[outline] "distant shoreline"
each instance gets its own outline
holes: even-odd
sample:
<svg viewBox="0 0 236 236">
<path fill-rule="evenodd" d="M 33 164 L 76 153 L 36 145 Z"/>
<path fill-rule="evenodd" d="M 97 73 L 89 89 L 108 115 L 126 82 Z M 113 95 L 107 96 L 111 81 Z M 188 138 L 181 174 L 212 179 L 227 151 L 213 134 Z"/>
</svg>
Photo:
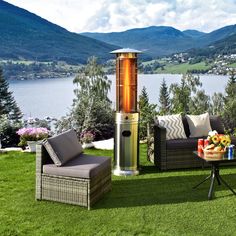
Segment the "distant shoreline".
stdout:
<svg viewBox="0 0 236 236">
<path fill-rule="evenodd" d="M 80 64 L 76 65 L 71 65 L 64 62 L 48 62 L 28 61 L 0 60 L 0 67 L 2 67 L 4 72 L 4 76 L 8 81 L 15 80 L 34 80 L 49 79 L 72 77 L 79 73 L 83 65 Z M 139 69 L 139 74 L 181 74 L 191 73 L 195 75 L 229 75 L 231 70 L 236 70 L 236 63 L 228 63 L 220 61 L 209 64 L 207 61 L 203 61 L 195 63 L 191 63 L 183 59 L 185 62 L 177 63 L 174 61 L 170 61 L 165 58 L 142 62 L 138 65 Z M 103 65 L 104 71 L 107 75 L 115 74 L 115 61 Z"/>
</svg>

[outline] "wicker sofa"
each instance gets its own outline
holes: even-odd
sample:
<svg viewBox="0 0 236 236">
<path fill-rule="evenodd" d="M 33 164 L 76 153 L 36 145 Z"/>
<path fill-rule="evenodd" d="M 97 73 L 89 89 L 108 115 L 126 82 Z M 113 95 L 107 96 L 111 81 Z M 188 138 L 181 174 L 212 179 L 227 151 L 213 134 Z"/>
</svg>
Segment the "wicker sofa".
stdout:
<svg viewBox="0 0 236 236">
<path fill-rule="evenodd" d="M 198 138 L 189 138 L 190 132 L 188 124 L 186 117 L 182 117 L 183 124 L 187 139 L 180 139 L 166 140 L 166 128 L 161 127 L 157 124 L 155 124 L 150 128 L 151 132 L 148 138 L 148 150 L 147 157 L 148 155 L 148 160 L 155 164 L 159 170 L 165 170 L 185 168 L 190 168 L 203 167 L 204 163 L 193 155 L 193 151 L 197 149 L 197 144 Z M 224 127 L 221 118 L 218 116 L 210 116 L 210 122 L 212 130 L 216 130 L 219 133 L 224 133 Z M 231 136 L 232 143 L 236 145 L 236 138 Z M 201 138 L 206 138 L 205 136 Z"/>
<path fill-rule="evenodd" d="M 78 141 L 75 133 L 72 129 L 66 132 L 42 142 L 41 144 L 37 145 L 36 152 L 36 200 L 49 200 L 72 204 L 88 207 L 88 209 L 107 192 L 111 189 L 111 158 L 107 157 L 99 157 L 83 154 L 81 145 Z"/>
</svg>

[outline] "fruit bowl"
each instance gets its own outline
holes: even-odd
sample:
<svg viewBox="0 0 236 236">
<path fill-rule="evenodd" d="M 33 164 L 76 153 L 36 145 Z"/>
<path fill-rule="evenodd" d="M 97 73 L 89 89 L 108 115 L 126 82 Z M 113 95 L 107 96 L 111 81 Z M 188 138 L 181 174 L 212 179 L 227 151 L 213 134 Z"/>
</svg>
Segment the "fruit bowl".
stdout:
<svg viewBox="0 0 236 236">
<path fill-rule="evenodd" d="M 209 150 L 203 149 L 204 154 L 205 158 L 221 159 L 226 152 L 226 150 L 219 151 L 211 150 L 207 149 Z"/>
</svg>

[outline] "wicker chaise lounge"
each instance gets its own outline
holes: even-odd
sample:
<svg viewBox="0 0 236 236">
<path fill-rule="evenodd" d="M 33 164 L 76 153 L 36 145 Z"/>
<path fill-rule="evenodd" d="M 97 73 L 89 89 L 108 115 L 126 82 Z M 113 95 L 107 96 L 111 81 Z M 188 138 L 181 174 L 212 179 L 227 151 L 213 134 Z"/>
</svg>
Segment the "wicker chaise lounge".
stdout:
<svg viewBox="0 0 236 236">
<path fill-rule="evenodd" d="M 76 133 L 72 130 L 71 130 L 43 141 L 41 145 L 37 145 L 36 156 L 36 200 L 49 200 L 78 205 L 87 207 L 88 209 L 107 192 L 111 189 L 111 158 L 107 157 L 99 157 L 83 154 L 81 144 L 77 141 Z"/>
</svg>

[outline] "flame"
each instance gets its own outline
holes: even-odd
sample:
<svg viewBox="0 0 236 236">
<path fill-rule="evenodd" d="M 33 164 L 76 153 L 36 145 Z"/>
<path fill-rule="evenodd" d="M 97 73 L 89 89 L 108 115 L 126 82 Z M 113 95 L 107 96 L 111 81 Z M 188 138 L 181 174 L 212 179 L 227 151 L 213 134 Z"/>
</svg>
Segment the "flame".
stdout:
<svg viewBox="0 0 236 236">
<path fill-rule="evenodd" d="M 130 112 L 131 108 L 130 99 L 131 101 L 130 94 L 130 81 L 131 77 L 130 79 L 131 73 L 131 63 L 129 59 L 127 58 L 125 59 L 124 60 L 124 79 L 123 94 L 124 96 L 123 100 L 124 104 L 124 111 L 126 112 Z"/>
</svg>

